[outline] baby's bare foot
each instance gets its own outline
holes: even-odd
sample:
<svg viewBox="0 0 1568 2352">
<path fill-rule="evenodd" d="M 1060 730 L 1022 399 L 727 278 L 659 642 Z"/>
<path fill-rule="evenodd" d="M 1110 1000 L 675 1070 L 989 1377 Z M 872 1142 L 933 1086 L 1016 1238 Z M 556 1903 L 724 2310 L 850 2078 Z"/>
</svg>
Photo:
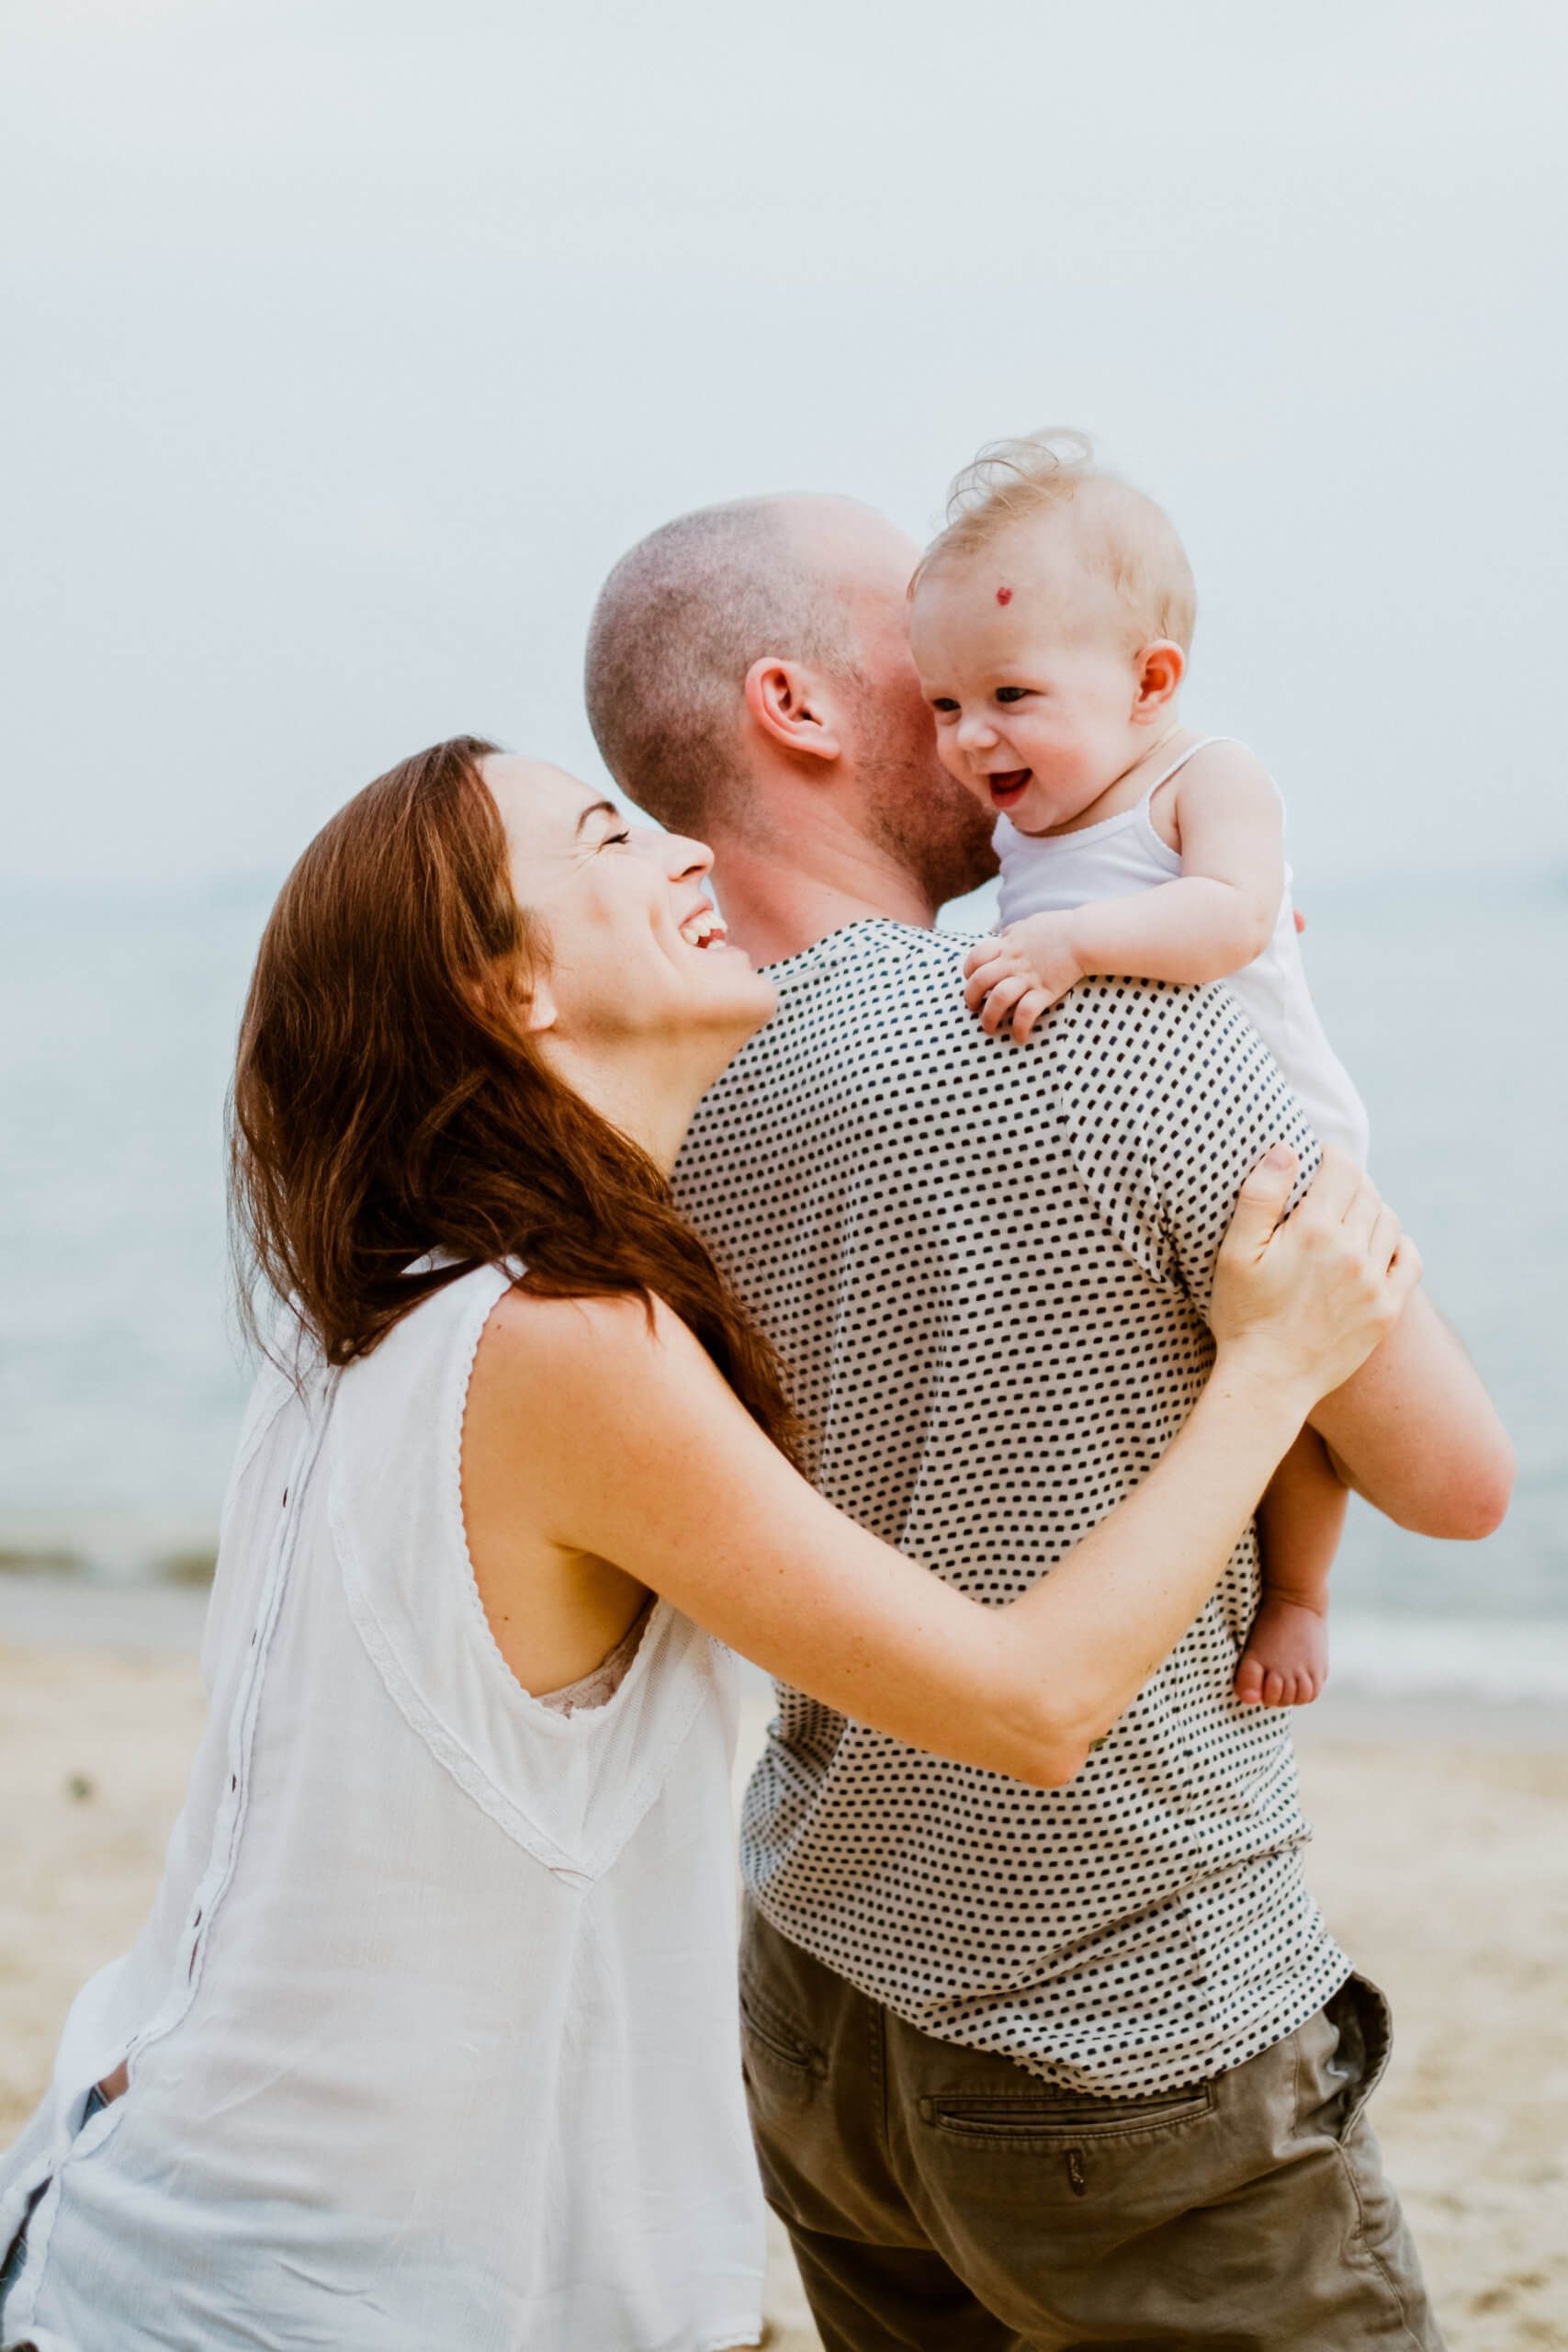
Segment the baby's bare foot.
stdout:
<svg viewBox="0 0 1568 2352">
<path fill-rule="evenodd" d="M 1234 1688 L 1240 1704 L 1276 1707 L 1308 1704 L 1317 1698 L 1327 1679 L 1327 1619 L 1317 1610 L 1265 1590 L 1235 1677 Z"/>
</svg>

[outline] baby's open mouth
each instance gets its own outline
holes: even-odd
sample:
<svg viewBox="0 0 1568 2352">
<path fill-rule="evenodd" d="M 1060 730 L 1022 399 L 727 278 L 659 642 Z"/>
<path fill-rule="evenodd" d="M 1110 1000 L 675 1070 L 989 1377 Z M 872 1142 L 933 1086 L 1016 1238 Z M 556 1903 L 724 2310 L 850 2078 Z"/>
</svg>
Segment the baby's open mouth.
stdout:
<svg viewBox="0 0 1568 2352">
<path fill-rule="evenodd" d="M 1013 771 L 995 772 L 988 775 L 987 780 L 994 806 L 1004 808 L 1015 803 L 1021 797 L 1032 780 L 1032 771 L 1027 767 Z"/>
</svg>

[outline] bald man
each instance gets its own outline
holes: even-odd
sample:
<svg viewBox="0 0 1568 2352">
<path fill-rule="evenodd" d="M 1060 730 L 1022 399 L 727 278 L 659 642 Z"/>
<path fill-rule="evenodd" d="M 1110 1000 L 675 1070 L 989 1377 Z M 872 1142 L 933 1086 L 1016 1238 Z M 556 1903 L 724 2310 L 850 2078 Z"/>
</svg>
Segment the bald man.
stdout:
<svg viewBox="0 0 1568 2352">
<path fill-rule="evenodd" d="M 1215 1253 L 1245 1172 L 1278 1139 L 1314 1164 L 1315 1139 L 1228 991 L 1091 979 L 1055 1007 L 1026 1046 L 986 1035 L 963 1001 L 963 940 L 933 933 L 936 909 L 990 871 L 989 820 L 940 765 L 905 639 L 905 588 L 917 551 L 889 523 L 848 501 L 745 501 L 677 519 L 627 554 L 603 590 L 587 650 L 588 709 L 607 764 L 628 795 L 662 821 L 709 841 L 730 935 L 774 973 L 780 1010 L 701 1105 L 676 1173 L 677 1194 L 784 1359 L 816 1483 L 837 1505 L 963 1589 L 999 1601 L 1024 1589 L 1142 1476 L 1190 1409 L 1211 1357 L 1203 1315 Z M 766 2193 L 787 2225 L 828 2352 L 1056 2352 L 1089 2344 L 1336 2351 L 1442 2343 L 1364 2111 L 1391 2046 L 1388 2004 L 1339 1951 L 1303 1882 L 1303 1819 L 1285 1716 L 1236 1704 L 1230 1679 L 1258 1599 L 1257 1543 L 1249 1533 L 1202 1614 L 1071 1785 L 1043 1792 L 914 1752 L 786 1689 L 743 1816 L 745 2063 Z M 1419 1297 L 1401 1330 L 1314 1418 L 1350 1480 L 1402 1524 L 1449 1537 L 1485 1533 L 1506 1507 L 1512 1454 L 1473 1372 Z"/>
</svg>

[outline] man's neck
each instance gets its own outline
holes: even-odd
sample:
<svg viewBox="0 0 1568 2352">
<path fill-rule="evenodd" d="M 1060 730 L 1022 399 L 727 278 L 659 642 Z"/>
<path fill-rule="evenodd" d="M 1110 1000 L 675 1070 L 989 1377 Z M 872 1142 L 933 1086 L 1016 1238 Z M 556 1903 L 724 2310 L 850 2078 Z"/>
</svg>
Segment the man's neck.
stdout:
<svg viewBox="0 0 1568 2352">
<path fill-rule="evenodd" d="M 715 854 L 714 884 L 730 937 L 760 967 L 803 953 L 829 933 L 855 922 L 881 919 L 930 929 L 938 910 L 919 883 L 886 852 L 857 836 L 829 843 L 818 842 L 808 862 L 796 859 L 794 842 L 761 850 L 716 828 L 711 837 Z"/>
</svg>

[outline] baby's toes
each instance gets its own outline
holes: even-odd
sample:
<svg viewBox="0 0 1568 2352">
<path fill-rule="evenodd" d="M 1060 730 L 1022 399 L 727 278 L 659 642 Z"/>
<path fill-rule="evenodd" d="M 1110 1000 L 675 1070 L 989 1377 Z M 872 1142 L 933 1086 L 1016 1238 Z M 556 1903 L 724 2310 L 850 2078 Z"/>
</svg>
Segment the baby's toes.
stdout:
<svg viewBox="0 0 1568 2352">
<path fill-rule="evenodd" d="M 1234 1679 L 1234 1689 L 1238 1702 L 1245 1705 L 1258 1705 L 1262 1703 L 1264 1670 L 1260 1661 L 1249 1648 L 1244 1654 L 1238 1665 Z"/>
<path fill-rule="evenodd" d="M 1269 1708 L 1278 1708 L 1285 1703 L 1285 1679 L 1277 1669 L 1270 1668 L 1266 1671 L 1263 1680 L 1263 1703 Z"/>
</svg>

